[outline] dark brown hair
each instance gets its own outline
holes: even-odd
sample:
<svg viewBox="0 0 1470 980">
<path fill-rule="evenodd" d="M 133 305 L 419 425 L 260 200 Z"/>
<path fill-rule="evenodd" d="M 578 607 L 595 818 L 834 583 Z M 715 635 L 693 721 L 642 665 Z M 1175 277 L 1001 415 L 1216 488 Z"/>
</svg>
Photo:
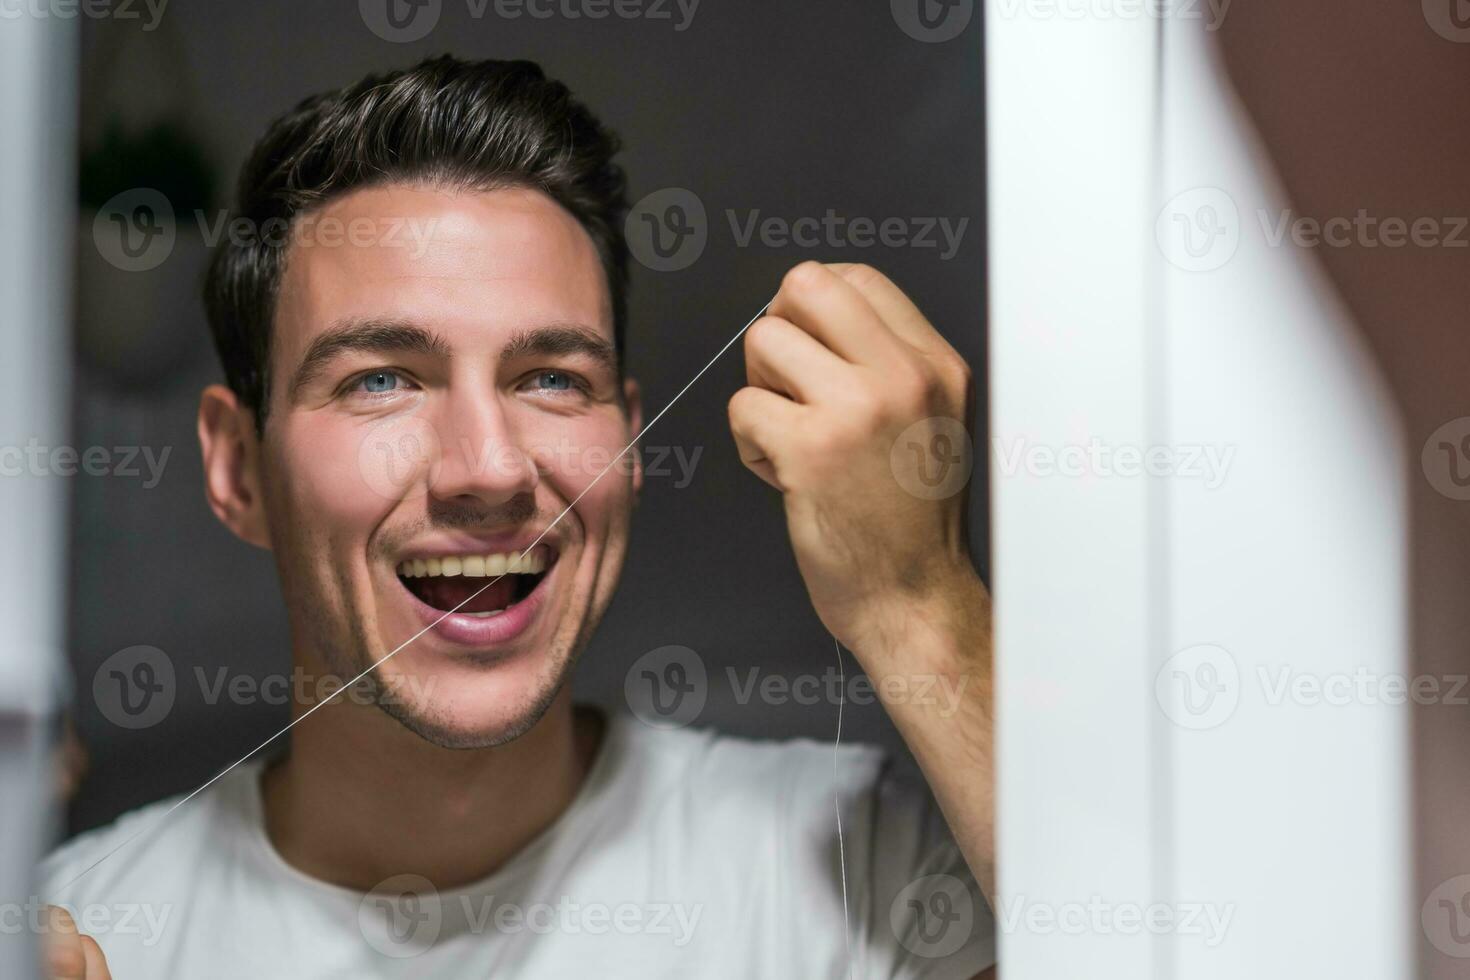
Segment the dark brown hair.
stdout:
<svg viewBox="0 0 1470 980">
<path fill-rule="evenodd" d="M 617 351 L 622 355 L 626 323 L 627 251 L 622 225 L 627 206 L 624 172 L 612 160 L 620 143 L 562 83 L 548 78 L 537 64 L 527 61 L 466 61 L 443 55 L 402 71 L 368 77 L 348 87 L 311 97 L 271 124 L 241 170 L 232 220 L 244 218 L 251 229 L 288 228 L 296 217 L 349 190 L 395 181 L 423 181 L 481 190 L 520 185 L 542 191 L 570 212 L 588 233 L 602 261 L 609 287 Z M 241 239 L 227 235 L 213 254 L 204 285 L 206 313 L 228 385 L 253 412 L 262 433 L 270 390 L 268 369 L 273 317 L 290 237 L 257 234 Z"/>
</svg>

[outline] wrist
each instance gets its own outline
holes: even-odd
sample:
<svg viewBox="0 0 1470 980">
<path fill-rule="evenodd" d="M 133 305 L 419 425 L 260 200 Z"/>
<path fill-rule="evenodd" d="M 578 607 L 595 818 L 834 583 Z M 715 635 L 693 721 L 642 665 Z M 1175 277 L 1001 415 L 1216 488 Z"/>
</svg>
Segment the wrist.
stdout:
<svg viewBox="0 0 1470 980">
<path fill-rule="evenodd" d="M 872 600 L 852 636 L 851 649 L 870 672 L 887 670 L 940 670 L 970 673 L 978 667 L 988 671 L 990 660 L 990 597 L 976 570 L 966 557 L 923 578 L 923 585 L 897 586 Z"/>
</svg>

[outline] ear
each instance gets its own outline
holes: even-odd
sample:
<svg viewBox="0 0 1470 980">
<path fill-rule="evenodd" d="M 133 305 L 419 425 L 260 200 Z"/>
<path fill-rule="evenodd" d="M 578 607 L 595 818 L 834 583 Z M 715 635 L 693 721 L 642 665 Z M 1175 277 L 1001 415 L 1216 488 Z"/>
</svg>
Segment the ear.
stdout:
<svg viewBox="0 0 1470 980">
<path fill-rule="evenodd" d="M 630 438 L 640 432 L 642 428 L 641 390 L 636 380 L 629 377 L 624 379 L 623 386 L 624 403 L 629 423 Z M 643 485 L 643 472 L 640 447 L 635 447 L 631 452 L 634 463 L 633 478 L 634 500 L 637 500 Z"/>
<path fill-rule="evenodd" d="M 238 537 L 251 544 L 270 550 L 271 545 L 261 489 L 260 448 L 253 412 L 241 405 L 233 391 L 222 385 L 210 385 L 202 392 L 196 425 L 202 453 L 206 499 L 217 518 Z"/>
</svg>

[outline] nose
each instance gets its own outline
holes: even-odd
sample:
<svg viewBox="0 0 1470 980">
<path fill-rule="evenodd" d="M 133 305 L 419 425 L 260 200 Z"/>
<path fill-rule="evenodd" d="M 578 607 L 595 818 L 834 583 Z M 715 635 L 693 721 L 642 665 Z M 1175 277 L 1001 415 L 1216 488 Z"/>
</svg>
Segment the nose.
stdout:
<svg viewBox="0 0 1470 980">
<path fill-rule="evenodd" d="M 443 403 L 442 414 L 437 427 L 440 433 L 440 464 L 431 480 L 430 496 L 446 501 L 473 499 L 486 506 L 502 505 L 518 496 L 533 492 L 540 478 L 534 462 L 517 440 L 514 426 L 496 394 L 483 391 L 455 393 Z"/>
</svg>

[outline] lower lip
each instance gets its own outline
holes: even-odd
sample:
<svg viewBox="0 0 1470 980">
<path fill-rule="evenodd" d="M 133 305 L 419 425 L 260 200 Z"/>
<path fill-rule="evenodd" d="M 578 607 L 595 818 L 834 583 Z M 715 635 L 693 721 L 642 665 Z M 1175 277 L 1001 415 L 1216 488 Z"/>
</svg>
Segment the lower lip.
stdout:
<svg viewBox="0 0 1470 980">
<path fill-rule="evenodd" d="M 438 637 L 462 646 L 485 647 L 505 643 L 515 639 L 527 631 L 534 620 L 542 603 L 546 586 L 551 577 L 554 565 L 529 595 L 492 617 L 480 617 L 459 613 L 451 613 L 446 615 L 444 611 L 427 605 L 399 582 L 399 587 L 410 600 L 423 623 Z"/>
</svg>

